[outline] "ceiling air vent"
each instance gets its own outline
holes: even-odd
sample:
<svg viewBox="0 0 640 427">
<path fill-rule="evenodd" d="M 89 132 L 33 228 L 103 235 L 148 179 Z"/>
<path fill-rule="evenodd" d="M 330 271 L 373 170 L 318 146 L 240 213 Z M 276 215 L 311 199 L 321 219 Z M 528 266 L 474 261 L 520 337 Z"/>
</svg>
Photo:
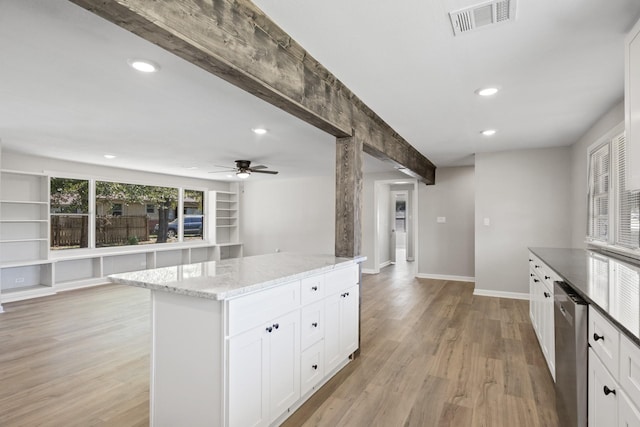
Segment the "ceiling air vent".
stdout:
<svg viewBox="0 0 640 427">
<path fill-rule="evenodd" d="M 515 18 L 515 0 L 500 0 L 487 2 L 449 13 L 450 18 L 454 33 L 454 35 L 457 35 L 488 26 L 510 21 Z"/>
</svg>

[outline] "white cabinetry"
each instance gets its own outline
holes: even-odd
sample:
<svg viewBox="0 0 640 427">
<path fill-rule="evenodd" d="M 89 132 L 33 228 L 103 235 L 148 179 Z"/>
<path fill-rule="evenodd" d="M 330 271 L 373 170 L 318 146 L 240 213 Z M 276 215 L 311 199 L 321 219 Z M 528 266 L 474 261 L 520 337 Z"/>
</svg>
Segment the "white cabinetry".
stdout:
<svg viewBox="0 0 640 427">
<path fill-rule="evenodd" d="M 530 252 L 529 257 L 530 272 L 529 270 L 530 292 L 530 314 L 531 320 L 544 356 L 552 376 L 555 381 L 555 343 L 554 320 L 554 292 L 553 281 L 560 279 L 537 257 Z"/>
<path fill-rule="evenodd" d="M 640 348 L 623 334 L 596 310 L 589 306 L 589 389 L 588 393 L 589 427 L 615 426 L 624 427 L 640 427 L 640 413 L 638 409 L 640 402 Z"/>
<path fill-rule="evenodd" d="M 347 359 L 358 347 L 358 267 L 355 265 L 314 276 L 267 290 L 228 300 L 229 384 L 229 426 L 265 426 L 287 416 L 294 404 L 318 388 L 322 381 L 343 365 Z"/>
<path fill-rule="evenodd" d="M 283 413 L 300 398 L 300 320 L 298 310 L 270 320 L 255 328 L 229 339 L 229 426 L 266 426 Z"/>
<path fill-rule="evenodd" d="M 640 190 L 640 20 L 630 32 L 627 36 L 625 46 L 625 111 L 627 163 L 626 168 L 626 183 L 627 189 L 636 190 Z"/>
</svg>

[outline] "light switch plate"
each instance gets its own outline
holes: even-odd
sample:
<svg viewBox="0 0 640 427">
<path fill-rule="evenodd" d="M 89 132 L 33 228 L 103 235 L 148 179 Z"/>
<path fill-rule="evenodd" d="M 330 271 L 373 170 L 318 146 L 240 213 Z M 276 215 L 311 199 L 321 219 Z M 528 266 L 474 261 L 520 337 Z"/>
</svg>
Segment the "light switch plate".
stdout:
<svg viewBox="0 0 640 427">
<path fill-rule="evenodd" d="M 490 224 L 490 218 L 484 218 L 483 222 L 484 226 L 490 226 L 491 222 Z"/>
<path fill-rule="evenodd" d="M 437 217 L 437 223 L 446 223 L 446 217 Z"/>
</svg>

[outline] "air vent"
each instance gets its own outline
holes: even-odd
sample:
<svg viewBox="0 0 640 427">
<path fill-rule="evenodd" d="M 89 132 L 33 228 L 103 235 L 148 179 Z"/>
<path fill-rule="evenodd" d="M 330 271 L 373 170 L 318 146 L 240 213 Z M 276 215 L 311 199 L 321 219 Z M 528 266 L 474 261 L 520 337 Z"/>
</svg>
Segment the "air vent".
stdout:
<svg viewBox="0 0 640 427">
<path fill-rule="evenodd" d="M 456 35 L 469 32 L 481 28 L 510 21 L 515 19 L 515 0 L 501 0 L 495 1 L 487 2 L 449 13 L 450 18 L 454 33 Z"/>
</svg>

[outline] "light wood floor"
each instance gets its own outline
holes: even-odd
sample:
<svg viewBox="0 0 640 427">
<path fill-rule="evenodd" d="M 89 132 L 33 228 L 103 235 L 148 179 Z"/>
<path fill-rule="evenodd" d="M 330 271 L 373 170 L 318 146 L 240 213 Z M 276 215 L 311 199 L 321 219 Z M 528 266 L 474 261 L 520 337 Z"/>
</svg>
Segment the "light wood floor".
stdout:
<svg viewBox="0 0 640 427">
<path fill-rule="evenodd" d="M 364 276 L 362 291 L 363 306 L 361 355 L 319 391 L 286 422 L 285 426 L 483 426 L 492 427 L 557 426 L 553 385 L 528 317 L 528 302 L 473 296 L 471 284 L 413 278 L 406 266 L 390 266 L 377 276 Z M 109 285 L 27 301 L 5 304 L 6 313 L 0 315 L 0 426 L 148 426 L 149 353 L 150 339 L 148 290 Z"/>
</svg>

